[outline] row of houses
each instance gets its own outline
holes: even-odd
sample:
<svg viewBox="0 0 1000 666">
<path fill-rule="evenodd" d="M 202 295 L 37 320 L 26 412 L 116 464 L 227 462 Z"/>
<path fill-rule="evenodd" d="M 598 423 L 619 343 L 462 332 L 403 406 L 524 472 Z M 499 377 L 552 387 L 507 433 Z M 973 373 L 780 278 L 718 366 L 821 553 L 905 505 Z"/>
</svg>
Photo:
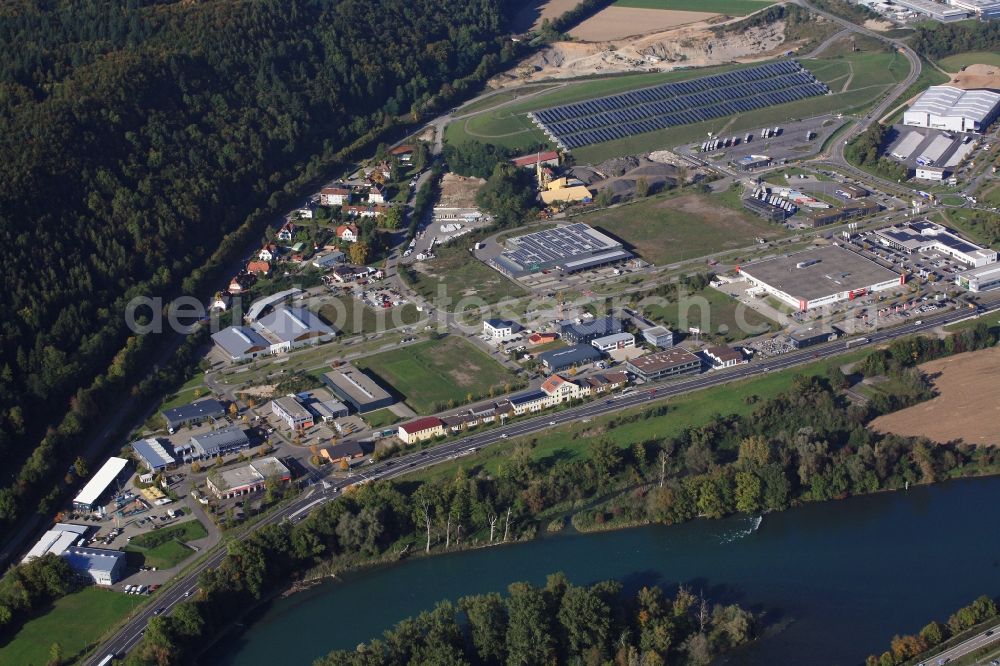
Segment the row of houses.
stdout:
<svg viewBox="0 0 1000 666">
<path fill-rule="evenodd" d="M 470 409 L 443 417 L 429 416 L 399 425 L 397 435 L 404 444 L 416 443 L 455 432 L 460 432 L 479 425 L 539 411 L 565 402 L 611 391 L 623 386 L 629 381 L 625 372 L 611 372 L 572 381 L 557 374 L 548 377 L 539 389 L 520 393 L 491 405 Z"/>
</svg>

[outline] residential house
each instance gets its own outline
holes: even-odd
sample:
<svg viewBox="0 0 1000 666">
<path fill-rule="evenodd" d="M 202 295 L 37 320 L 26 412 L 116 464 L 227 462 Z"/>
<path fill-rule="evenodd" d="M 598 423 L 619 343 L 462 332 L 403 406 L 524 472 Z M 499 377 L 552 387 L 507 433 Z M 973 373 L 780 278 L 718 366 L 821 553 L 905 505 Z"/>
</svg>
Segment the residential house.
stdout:
<svg viewBox="0 0 1000 666">
<path fill-rule="evenodd" d="M 247 266 L 247 273 L 254 275 L 261 275 L 266 276 L 270 273 L 271 267 L 268 261 L 257 260 L 249 262 Z"/>
<path fill-rule="evenodd" d="M 550 400 L 548 406 L 584 397 L 590 394 L 590 386 L 586 383 L 579 384 L 564 378 L 557 374 L 555 374 L 546 379 L 541 386 L 541 390 L 549 396 Z"/>
<path fill-rule="evenodd" d="M 210 306 L 210 310 L 217 311 L 225 311 L 228 309 L 231 299 L 228 293 L 221 292 L 217 292 Z"/>
<path fill-rule="evenodd" d="M 587 383 L 590 387 L 591 394 L 597 394 L 614 391 L 628 383 L 628 377 L 625 372 L 617 371 L 613 371 L 588 377 L 580 381 Z"/>
<path fill-rule="evenodd" d="M 445 434 L 444 423 L 440 418 L 431 416 L 422 418 L 406 423 L 400 425 L 398 429 L 398 437 L 403 443 L 408 444 L 424 441 Z"/>
<path fill-rule="evenodd" d="M 352 217 L 371 218 L 376 218 L 385 214 L 389 206 L 382 204 L 368 204 L 366 205 L 354 205 L 344 206 L 342 210 L 344 213 Z"/>
<path fill-rule="evenodd" d="M 389 150 L 388 154 L 399 159 L 400 163 L 405 164 L 411 163 L 413 155 L 415 151 L 415 146 L 403 144 Z"/>
<path fill-rule="evenodd" d="M 313 219 L 314 215 L 313 209 L 309 207 L 305 207 L 295 210 L 293 214 L 300 219 Z"/>
<path fill-rule="evenodd" d="M 228 287 L 228 293 L 234 295 L 242 293 L 249 289 L 255 283 L 255 278 L 253 275 L 246 273 L 240 273 L 233 277 Z"/>
<path fill-rule="evenodd" d="M 279 240 L 286 242 L 291 242 L 294 238 L 297 232 L 297 226 L 292 221 L 288 220 L 282 226 L 277 233 L 276 236 Z"/>
<path fill-rule="evenodd" d="M 325 459 L 331 463 L 338 464 L 345 461 L 350 465 L 358 461 L 364 457 L 364 451 L 358 442 L 352 440 L 338 443 L 334 445 L 320 450 L 320 455 Z"/>
<path fill-rule="evenodd" d="M 354 243 L 358 241 L 359 237 L 359 230 L 357 226 L 353 224 L 339 225 L 336 230 L 336 235 L 338 239 L 344 242 Z"/>
<path fill-rule="evenodd" d="M 273 243 L 266 243 L 258 253 L 258 259 L 262 261 L 270 262 L 275 260 L 278 256 L 279 251 L 277 245 Z"/>
<path fill-rule="evenodd" d="M 384 204 L 386 201 L 385 197 L 386 189 L 384 186 L 377 184 L 372 184 L 369 189 L 367 201 L 373 204 Z"/>
<path fill-rule="evenodd" d="M 327 206 L 343 206 L 349 204 L 352 198 L 352 191 L 345 185 L 339 184 L 322 188 L 320 192 L 320 203 Z"/>
</svg>

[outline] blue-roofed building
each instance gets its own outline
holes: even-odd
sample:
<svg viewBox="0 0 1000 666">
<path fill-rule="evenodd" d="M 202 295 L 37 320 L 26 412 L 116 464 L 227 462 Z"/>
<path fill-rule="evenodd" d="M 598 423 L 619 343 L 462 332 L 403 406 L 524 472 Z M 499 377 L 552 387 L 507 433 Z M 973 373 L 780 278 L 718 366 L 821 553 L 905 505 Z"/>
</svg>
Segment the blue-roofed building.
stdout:
<svg viewBox="0 0 1000 666">
<path fill-rule="evenodd" d="M 250 444 L 249 439 L 243 430 L 237 426 L 232 426 L 226 428 L 193 436 L 183 451 L 185 460 L 205 459 L 237 452 L 249 448 Z"/>
<path fill-rule="evenodd" d="M 507 338 L 522 330 L 522 327 L 517 323 L 511 320 L 492 318 L 483 321 L 483 335 L 489 339 L 502 340 Z"/>
<path fill-rule="evenodd" d="M 139 462 L 149 470 L 155 472 L 176 467 L 176 462 L 169 444 L 165 445 L 155 438 L 149 438 L 133 442 L 131 445 L 134 453 Z"/>
<path fill-rule="evenodd" d="M 194 425 L 209 420 L 219 419 L 225 416 L 225 410 L 222 404 L 217 400 L 209 398 L 178 407 L 164 410 L 162 415 L 169 429 L 173 430 L 186 425 Z"/>
<path fill-rule="evenodd" d="M 614 317 L 606 316 L 578 323 L 570 321 L 562 322 L 560 326 L 560 336 L 572 344 L 589 343 L 593 340 L 622 332 L 622 324 L 620 320 Z"/>
<path fill-rule="evenodd" d="M 551 350 L 538 355 L 537 359 L 543 363 L 547 369 L 553 372 L 558 372 L 575 367 L 579 367 L 591 364 L 603 358 L 603 353 L 588 344 L 578 344 L 573 346 Z"/>
<path fill-rule="evenodd" d="M 121 579 L 125 567 L 126 557 L 124 552 L 114 550 L 80 547 L 69 547 L 61 555 L 78 574 L 89 576 L 98 585 L 105 585 L 109 586 Z"/>
</svg>

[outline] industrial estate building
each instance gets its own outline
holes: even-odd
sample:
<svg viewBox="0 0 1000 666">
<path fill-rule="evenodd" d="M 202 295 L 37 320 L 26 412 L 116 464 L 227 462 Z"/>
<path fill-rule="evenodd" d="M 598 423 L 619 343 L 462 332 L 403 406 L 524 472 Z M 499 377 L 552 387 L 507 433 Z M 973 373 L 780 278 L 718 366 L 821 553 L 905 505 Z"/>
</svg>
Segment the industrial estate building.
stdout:
<svg viewBox="0 0 1000 666">
<path fill-rule="evenodd" d="M 672 376 L 700 372 L 702 363 L 699 357 L 687 350 L 680 347 L 676 347 L 629 360 L 625 366 L 627 370 L 643 381 L 653 381 Z"/>
<path fill-rule="evenodd" d="M 566 273 L 578 272 L 632 259 L 634 255 L 623 247 L 622 243 L 582 223 L 574 223 L 507 239 L 505 251 L 490 260 L 490 265 L 505 275 L 515 279 L 546 270 L 558 269 Z"/>
<path fill-rule="evenodd" d="M 1000 287 L 1000 263 L 994 263 L 988 265 L 970 269 L 956 275 L 955 282 L 957 285 L 975 293 L 986 291 Z"/>
<path fill-rule="evenodd" d="M 24 563 L 47 554 L 59 556 L 67 549 L 82 539 L 90 529 L 88 526 L 68 523 L 56 523 L 52 528 L 46 531 L 20 562 Z"/>
<path fill-rule="evenodd" d="M 228 470 L 211 472 L 207 478 L 207 486 L 218 499 L 227 499 L 260 491 L 264 489 L 268 481 L 283 483 L 292 479 L 289 469 L 274 456 L 263 458 L 243 466 Z"/>
<path fill-rule="evenodd" d="M 839 245 L 831 245 L 809 249 L 776 258 L 752 263 L 738 269 L 748 282 L 761 290 L 802 311 L 816 307 L 853 299 L 867 294 L 893 288 L 905 283 L 905 277 Z"/>
<path fill-rule="evenodd" d="M 217 400 L 210 398 L 162 411 L 162 416 L 168 428 L 174 430 L 183 426 L 194 425 L 211 420 L 216 420 L 224 417 L 226 412 L 222 404 Z"/>
<path fill-rule="evenodd" d="M 250 447 L 250 442 L 245 432 L 239 426 L 231 426 L 226 428 L 192 436 L 185 448 L 177 447 L 177 453 L 183 456 L 185 461 L 200 459 L 207 459 L 244 450 Z"/>
<path fill-rule="evenodd" d="M 949 0 L 949 4 L 959 9 L 966 11 L 982 20 L 1000 19 L 1000 0 Z"/>
<path fill-rule="evenodd" d="M 252 323 L 248 326 L 232 326 L 212 334 L 212 340 L 228 359 L 235 361 L 250 360 L 264 355 L 281 353 L 309 344 L 318 344 L 331 340 L 336 336 L 336 332 L 311 311 L 301 307 L 276 307 L 267 314 L 260 316 L 267 308 L 302 290 L 292 289 L 254 302 L 245 318 Z"/>
<path fill-rule="evenodd" d="M 739 350 L 733 349 L 727 346 L 713 346 L 704 350 L 705 357 L 711 362 L 714 368 L 724 368 L 746 363 L 749 361 Z"/>
<path fill-rule="evenodd" d="M 110 457 L 104 464 L 90 479 L 72 502 L 75 509 L 89 512 L 99 508 L 103 500 L 107 499 L 110 491 L 114 490 L 116 485 L 128 477 L 130 470 L 129 460 L 118 457 Z"/>
<path fill-rule="evenodd" d="M 550 372 L 558 372 L 572 368 L 585 366 L 593 363 L 603 358 L 603 353 L 586 343 L 575 345 L 545 352 L 538 354 L 537 358 Z"/>
<path fill-rule="evenodd" d="M 270 343 L 254 329 L 248 326 L 232 326 L 215 333 L 211 336 L 214 343 L 230 360 L 235 361 L 251 360 L 266 355 L 270 354 Z"/>
<path fill-rule="evenodd" d="M 596 338 L 591 340 L 591 345 L 601 352 L 609 352 L 618 349 L 635 348 L 635 336 L 631 333 L 622 332 Z"/>
<path fill-rule="evenodd" d="M 147 469 L 152 472 L 157 472 L 175 467 L 177 461 L 169 448 L 169 444 L 165 445 L 155 438 L 148 438 L 131 443 L 131 448 L 138 461 Z"/>
<path fill-rule="evenodd" d="M 564 321 L 559 323 L 559 335 L 566 341 L 574 344 L 587 343 L 593 340 L 622 332 L 622 322 L 615 317 L 606 316 L 588 320 Z"/>
<path fill-rule="evenodd" d="M 496 340 L 502 340 L 510 337 L 521 330 L 521 326 L 514 321 L 503 319 L 494 318 L 483 321 L 483 335 L 488 338 Z"/>
<path fill-rule="evenodd" d="M 943 85 L 929 87 L 909 109 L 904 112 L 903 125 L 932 128 L 958 132 L 981 132 L 995 119 L 1000 108 L 1000 93 L 983 90 L 963 90 L 952 86 Z"/>
<path fill-rule="evenodd" d="M 320 378 L 338 397 L 349 405 L 358 413 L 365 413 L 392 405 L 395 401 L 392 395 L 378 384 L 369 376 L 362 371 L 349 365 L 345 365 L 325 374 Z"/>
<path fill-rule="evenodd" d="M 109 586 L 121 579 L 126 563 L 126 554 L 122 551 L 73 546 L 67 549 L 61 555 L 74 570 L 83 575 L 89 576 L 95 584 Z"/>
<path fill-rule="evenodd" d="M 654 326 L 642 330 L 643 337 L 646 342 L 654 346 L 665 349 L 673 346 L 674 342 L 674 333 L 664 326 Z"/>
<path fill-rule="evenodd" d="M 290 429 L 297 430 L 313 427 L 314 423 L 313 413 L 303 405 L 299 401 L 294 394 L 273 399 L 271 403 L 272 408 L 272 412 L 286 423 Z"/>
<path fill-rule="evenodd" d="M 997 251 L 984 248 L 965 240 L 942 225 L 924 221 L 891 226 L 876 231 L 876 236 L 881 244 L 906 253 L 921 252 L 937 252 L 951 257 L 972 267 L 982 267 L 997 261 Z"/>
</svg>

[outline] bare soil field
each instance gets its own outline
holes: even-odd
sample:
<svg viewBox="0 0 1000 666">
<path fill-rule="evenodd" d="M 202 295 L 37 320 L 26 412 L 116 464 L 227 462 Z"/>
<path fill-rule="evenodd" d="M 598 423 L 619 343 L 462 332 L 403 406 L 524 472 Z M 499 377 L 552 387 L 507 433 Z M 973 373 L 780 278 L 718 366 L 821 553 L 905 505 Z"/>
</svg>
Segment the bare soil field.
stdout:
<svg viewBox="0 0 1000 666">
<path fill-rule="evenodd" d="M 537 30 L 541 25 L 544 19 L 553 19 L 572 9 L 578 4 L 579 0 L 537 0 L 530 3 L 520 10 L 514 20 L 513 25 L 515 32 L 526 32 L 530 30 Z"/>
<path fill-rule="evenodd" d="M 1000 88 L 1000 68 L 994 65 L 974 64 L 966 67 L 965 70 L 951 75 L 950 85 L 963 89 L 971 89 L 988 88 L 996 90 Z"/>
<path fill-rule="evenodd" d="M 939 395 L 927 402 L 875 419 L 871 425 L 874 430 L 908 436 L 924 436 L 934 441 L 943 442 L 961 439 L 966 443 L 1000 445 L 1000 352 L 999 348 L 961 354 L 921 365 L 920 369 L 933 379 L 933 384 Z"/>
<path fill-rule="evenodd" d="M 446 208 L 471 208 L 476 206 L 475 198 L 478 191 L 485 183 L 484 179 L 472 177 L 464 177 L 449 172 L 442 177 L 440 202 L 436 206 Z"/>
<path fill-rule="evenodd" d="M 570 35 L 577 39 L 592 42 L 597 42 L 621 39 L 628 37 L 658 32 L 679 26 L 704 21 L 713 18 L 717 14 L 704 12 L 638 8 L 615 6 L 613 5 L 602 10 L 570 31 Z"/>
<path fill-rule="evenodd" d="M 800 42 L 785 40 L 785 22 L 781 21 L 748 29 L 738 33 L 719 35 L 710 29 L 723 20 L 721 16 L 702 12 L 675 12 L 671 10 L 644 10 L 611 6 L 571 32 L 581 39 L 595 40 L 600 36 L 613 34 L 604 24 L 585 37 L 578 31 L 611 10 L 653 12 L 660 18 L 673 14 L 687 14 L 693 22 L 664 29 L 655 29 L 655 23 L 645 21 L 624 31 L 632 36 L 615 38 L 605 37 L 606 41 L 557 42 L 528 58 L 517 67 L 492 79 L 489 85 L 493 88 L 521 85 L 528 82 L 627 72 L 670 71 L 679 67 L 701 67 L 733 62 L 751 62 L 768 59 L 797 48 Z M 614 28 L 620 32 L 625 28 Z"/>
</svg>

